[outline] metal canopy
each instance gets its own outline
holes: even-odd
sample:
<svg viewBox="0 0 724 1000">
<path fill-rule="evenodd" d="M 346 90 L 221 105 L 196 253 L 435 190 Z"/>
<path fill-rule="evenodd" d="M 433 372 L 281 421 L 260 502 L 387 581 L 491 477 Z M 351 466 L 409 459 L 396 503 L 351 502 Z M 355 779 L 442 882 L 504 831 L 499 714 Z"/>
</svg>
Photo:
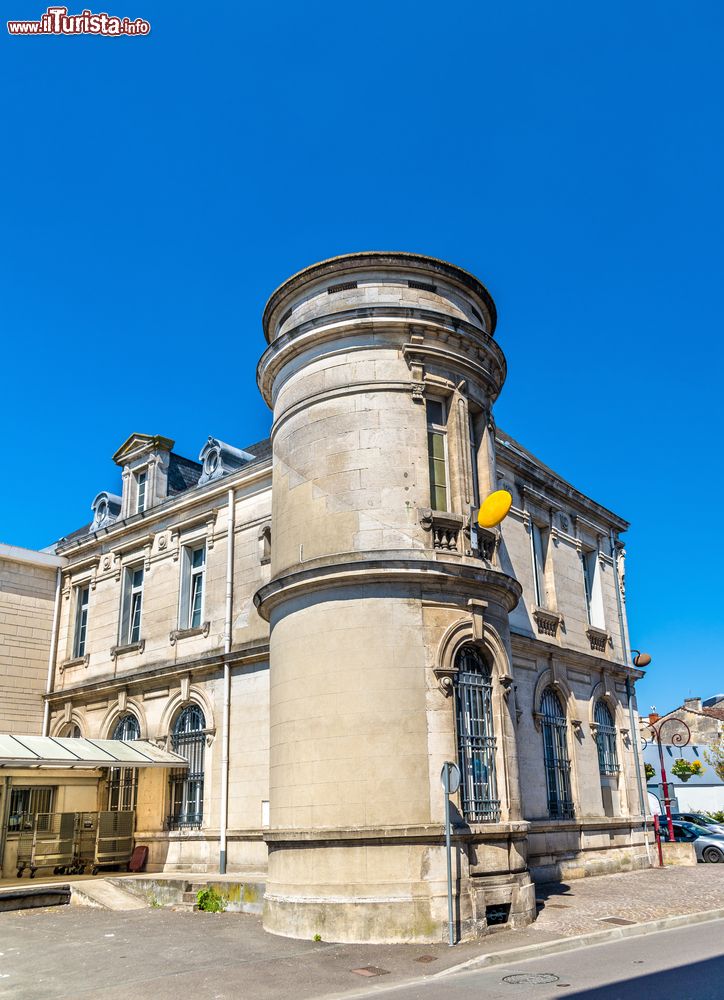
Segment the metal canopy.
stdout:
<svg viewBox="0 0 724 1000">
<path fill-rule="evenodd" d="M 31 736 L 27 735 L 17 736 L 0 734 L 0 768 L 36 768 L 41 767 L 70 768 L 128 767 L 133 768 L 150 767 L 183 768 L 188 767 L 188 761 L 180 755 L 161 749 L 148 740 L 121 741 L 115 740 Z"/>
</svg>

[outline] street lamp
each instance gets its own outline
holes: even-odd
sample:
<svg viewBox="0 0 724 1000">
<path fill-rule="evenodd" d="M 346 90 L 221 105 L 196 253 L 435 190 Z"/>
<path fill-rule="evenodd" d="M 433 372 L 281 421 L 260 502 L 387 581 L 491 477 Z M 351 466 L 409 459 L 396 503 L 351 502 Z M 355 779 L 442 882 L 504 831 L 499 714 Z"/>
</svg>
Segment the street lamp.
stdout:
<svg viewBox="0 0 724 1000">
<path fill-rule="evenodd" d="M 659 717 L 657 713 L 651 712 L 648 718 L 648 729 L 652 736 L 651 742 L 657 743 L 659 755 L 664 804 L 666 814 L 670 842 L 674 842 L 674 837 L 670 804 L 669 785 L 665 768 L 661 735 L 662 730 L 670 723 L 675 723 L 683 727 L 685 733 L 680 731 L 674 732 L 670 739 L 672 744 L 678 747 L 685 747 L 690 741 L 691 735 L 690 730 L 686 723 L 677 717 L 671 715 L 658 723 Z"/>
</svg>

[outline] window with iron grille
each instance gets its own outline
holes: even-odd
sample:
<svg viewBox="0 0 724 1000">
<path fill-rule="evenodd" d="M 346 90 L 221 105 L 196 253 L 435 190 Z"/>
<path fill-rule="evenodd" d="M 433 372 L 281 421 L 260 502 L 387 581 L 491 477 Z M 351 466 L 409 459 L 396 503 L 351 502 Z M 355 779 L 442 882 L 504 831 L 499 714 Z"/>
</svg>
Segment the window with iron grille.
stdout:
<svg viewBox="0 0 724 1000">
<path fill-rule="evenodd" d="M 574 812 L 571 789 L 570 762 L 567 743 L 567 726 L 565 712 L 556 692 L 551 688 L 546 688 L 541 701 L 542 728 L 549 816 L 558 819 L 573 818 Z"/>
<path fill-rule="evenodd" d="M 599 770 L 601 774 L 616 774 L 619 770 L 619 765 L 616 744 L 616 730 L 613 717 L 605 701 L 598 700 L 595 707 L 594 716 L 597 729 L 596 739 L 598 750 Z"/>
<path fill-rule="evenodd" d="M 205 722 L 204 714 L 198 705 L 190 705 L 182 710 L 174 725 L 171 740 L 171 749 L 189 761 L 189 769 L 174 769 L 170 775 L 170 807 L 169 828 L 196 827 L 201 826 L 203 815 Z"/>
<path fill-rule="evenodd" d="M 455 683 L 458 750 L 461 779 L 462 806 L 465 819 L 469 822 L 498 822 L 500 815 L 500 803 L 497 793 L 495 762 L 496 744 L 493 727 L 492 696 L 492 671 L 474 646 L 464 646 L 458 653 L 456 659 L 457 673 Z"/>
<path fill-rule="evenodd" d="M 135 809 L 137 798 L 137 770 L 133 768 L 112 768 L 109 773 L 108 792 L 108 811 L 125 811 Z M 127 713 L 117 721 L 112 734 L 112 739 L 127 741 L 140 739 L 140 727 L 137 719 L 133 714 Z"/>
<path fill-rule="evenodd" d="M 48 829 L 47 814 L 52 812 L 54 787 L 11 787 L 7 828 L 9 832 L 18 832 L 32 829 L 35 815 L 40 813 L 42 821 L 38 825 L 39 829 Z"/>
</svg>

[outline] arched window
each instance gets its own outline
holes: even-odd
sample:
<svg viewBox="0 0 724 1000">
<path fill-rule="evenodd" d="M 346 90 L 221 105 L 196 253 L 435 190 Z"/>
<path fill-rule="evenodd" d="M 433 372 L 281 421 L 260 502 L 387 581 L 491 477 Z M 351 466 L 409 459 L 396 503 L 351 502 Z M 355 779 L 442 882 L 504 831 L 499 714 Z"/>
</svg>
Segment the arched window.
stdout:
<svg viewBox="0 0 724 1000">
<path fill-rule="evenodd" d="M 122 716 L 117 722 L 114 728 L 112 738 L 117 740 L 128 741 L 140 739 L 140 727 L 138 721 L 134 715 L 129 713 Z"/>
<path fill-rule="evenodd" d="M 495 753 L 496 743 L 494 735 L 492 705 L 492 671 L 474 646 L 464 646 L 456 656 L 457 671 L 455 684 L 458 750 L 460 770 L 463 814 L 468 822 L 498 821 L 500 814 L 500 802 L 498 798 L 495 765 Z"/>
<path fill-rule="evenodd" d="M 108 792 L 108 811 L 126 811 L 135 809 L 137 798 L 137 770 L 133 768 L 112 768 L 109 773 Z M 112 733 L 112 739 L 124 741 L 136 740 L 140 738 L 140 729 L 139 722 L 133 714 L 127 713 L 118 719 Z"/>
<path fill-rule="evenodd" d="M 180 769 L 172 771 L 170 777 L 170 805 L 169 826 L 173 828 L 201 826 L 203 814 L 205 723 L 204 714 L 198 705 L 189 705 L 181 711 L 173 727 L 171 739 L 171 749 L 189 760 L 189 769 Z"/>
<path fill-rule="evenodd" d="M 604 700 L 600 699 L 596 702 L 594 714 L 595 724 L 597 729 L 596 738 L 598 749 L 599 770 L 604 776 L 618 773 L 619 767 L 616 744 L 616 730 L 613 717 L 608 706 Z"/>
<path fill-rule="evenodd" d="M 72 722 L 65 725 L 62 729 L 59 735 L 63 738 L 81 738 L 82 735 L 80 727 L 77 723 Z"/>
<path fill-rule="evenodd" d="M 550 687 L 544 691 L 541 701 L 541 716 L 549 816 L 554 819 L 571 818 L 575 815 L 571 793 L 570 764 L 567 743 L 567 727 L 564 709 L 554 689 Z"/>
</svg>

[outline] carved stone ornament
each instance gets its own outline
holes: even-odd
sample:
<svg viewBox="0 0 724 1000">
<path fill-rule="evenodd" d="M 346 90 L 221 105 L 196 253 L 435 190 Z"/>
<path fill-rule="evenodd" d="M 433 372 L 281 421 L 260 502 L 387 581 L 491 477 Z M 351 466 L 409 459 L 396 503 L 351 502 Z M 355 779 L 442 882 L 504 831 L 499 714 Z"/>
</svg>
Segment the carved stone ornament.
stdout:
<svg viewBox="0 0 724 1000">
<path fill-rule="evenodd" d="M 453 693 L 454 689 L 454 679 L 455 671 L 446 670 L 441 668 L 435 668 L 434 672 L 438 681 L 438 686 L 440 690 L 446 697 L 450 697 Z"/>
<path fill-rule="evenodd" d="M 103 569 L 106 571 L 110 570 L 111 566 L 111 555 L 105 555 L 103 559 Z"/>
<path fill-rule="evenodd" d="M 145 639 L 141 639 L 139 642 L 113 646 L 110 651 L 111 660 L 115 660 L 120 656 L 136 652 L 137 653 L 143 653 L 145 646 Z"/>
<path fill-rule="evenodd" d="M 600 652 L 606 652 L 610 639 L 609 633 L 605 630 L 592 626 L 588 626 L 586 631 L 590 644 L 592 650 Z"/>
<path fill-rule="evenodd" d="M 513 689 L 514 683 L 514 679 L 511 675 L 505 674 L 498 677 L 503 690 L 504 697 L 508 699 Z"/>
<path fill-rule="evenodd" d="M 173 647 L 178 640 L 198 636 L 208 637 L 210 630 L 210 621 L 206 621 L 199 627 L 172 630 L 169 634 L 169 642 Z"/>
<path fill-rule="evenodd" d="M 158 542 L 158 550 L 163 551 L 167 548 L 168 542 L 166 535 L 161 535 Z"/>
<path fill-rule="evenodd" d="M 559 612 L 539 607 L 535 607 L 532 612 L 533 617 L 536 622 L 538 633 L 545 636 L 556 637 L 559 629 L 563 622 L 563 617 Z"/>
<path fill-rule="evenodd" d="M 89 654 L 86 654 L 81 657 L 76 657 L 64 661 L 60 663 L 58 669 L 60 674 L 64 674 L 65 670 L 79 666 L 87 667 L 89 662 Z"/>
</svg>

